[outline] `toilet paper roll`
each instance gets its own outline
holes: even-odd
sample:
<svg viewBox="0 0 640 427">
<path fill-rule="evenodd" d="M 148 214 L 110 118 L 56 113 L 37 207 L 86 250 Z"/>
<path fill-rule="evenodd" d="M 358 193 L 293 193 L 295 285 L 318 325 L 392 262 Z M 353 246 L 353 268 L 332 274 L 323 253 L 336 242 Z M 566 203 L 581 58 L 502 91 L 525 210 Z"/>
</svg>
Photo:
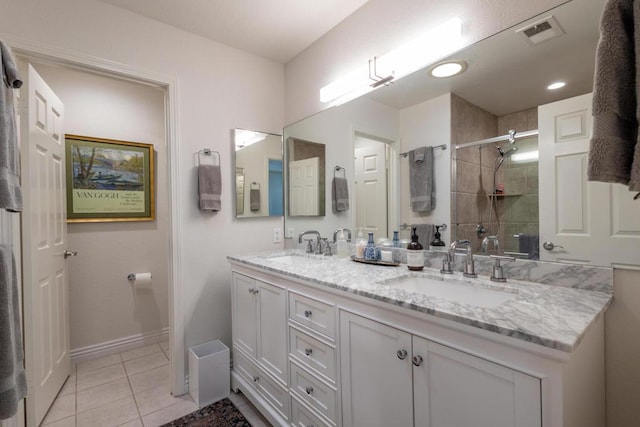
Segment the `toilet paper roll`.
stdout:
<svg viewBox="0 0 640 427">
<path fill-rule="evenodd" d="M 135 273 L 133 279 L 133 283 L 134 287 L 141 288 L 147 288 L 151 287 L 152 281 L 152 276 L 150 272 L 146 272 L 144 273 Z"/>
</svg>

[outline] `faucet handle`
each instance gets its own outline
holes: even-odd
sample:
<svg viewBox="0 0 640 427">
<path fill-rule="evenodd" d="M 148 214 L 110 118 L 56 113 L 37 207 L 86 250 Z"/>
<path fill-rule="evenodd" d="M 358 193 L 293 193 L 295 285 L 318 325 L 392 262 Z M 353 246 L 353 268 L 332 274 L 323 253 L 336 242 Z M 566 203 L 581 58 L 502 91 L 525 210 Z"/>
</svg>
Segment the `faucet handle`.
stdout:
<svg viewBox="0 0 640 427">
<path fill-rule="evenodd" d="M 332 250 L 331 245 L 328 241 L 328 238 L 324 238 L 320 239 L 324 242 L 325 247 L 324 252 L 323 254 L 326 256 L 331 256 L 332 254 Z"/>
<path fill-rule="evenodd" d="M 490 280 L 497 282 L 506 282 L 506 277 L 504 274 L 503 268 L 500 262 L 503 261 L 507 261 L 512 262 L 516 261 L 516 258 L 511 256 L 506 256 L 490 255 L 490 258 L 494 259 L 495 263 L 493 267 L 492 274 Z"/>
<path fill-rule="evenodd" d="M 444 252 L 444 257 L 442 261 L 442 269 L 439 271 L 444 274 L 453 274 L 453 271 L 451 265 L 452 261 L 449 252 Z"/>
<path fill-rule="evenodd" d="M 307 246 L 306 251 L 307 253 L 311 253 L 313 252 L 313 248 L 312 243 L 313 239 L 305 239 L 306 242 L 307 240 Z"/>
</svg>

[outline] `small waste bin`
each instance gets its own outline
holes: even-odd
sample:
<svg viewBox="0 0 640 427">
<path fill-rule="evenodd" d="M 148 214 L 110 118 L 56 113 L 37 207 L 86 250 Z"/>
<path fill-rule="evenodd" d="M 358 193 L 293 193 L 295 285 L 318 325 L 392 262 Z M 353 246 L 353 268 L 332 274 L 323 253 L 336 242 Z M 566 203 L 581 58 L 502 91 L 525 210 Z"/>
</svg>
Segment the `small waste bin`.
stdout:
<svg viewBox="0 0 640 427">
<path fill-rule="evenodd" d="M 230 386 L 230 363 L 229 348 L 224 345 L 220 340 L 216 340 L 190 347 L 189 350 L 189 393 L 199 408 L 210 404 L 229 396 Z"/>
</svg>

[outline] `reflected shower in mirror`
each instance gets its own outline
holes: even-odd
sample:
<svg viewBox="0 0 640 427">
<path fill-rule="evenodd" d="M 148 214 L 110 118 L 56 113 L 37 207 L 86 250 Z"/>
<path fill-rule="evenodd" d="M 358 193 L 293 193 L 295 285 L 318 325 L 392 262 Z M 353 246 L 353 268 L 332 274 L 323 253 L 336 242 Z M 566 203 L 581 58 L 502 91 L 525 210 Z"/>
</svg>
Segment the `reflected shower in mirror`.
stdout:
<svg viewBox="0 0 640 427">
<path fill-rule="evenodd" d="M 235 154 L 235 218 L 249 218 L 271 216 L 283 216 L 284 200 L 282 140 L 281 135 L 239 129 L 235 129 L 233 133 L 233 147 Z"/>
</svg>

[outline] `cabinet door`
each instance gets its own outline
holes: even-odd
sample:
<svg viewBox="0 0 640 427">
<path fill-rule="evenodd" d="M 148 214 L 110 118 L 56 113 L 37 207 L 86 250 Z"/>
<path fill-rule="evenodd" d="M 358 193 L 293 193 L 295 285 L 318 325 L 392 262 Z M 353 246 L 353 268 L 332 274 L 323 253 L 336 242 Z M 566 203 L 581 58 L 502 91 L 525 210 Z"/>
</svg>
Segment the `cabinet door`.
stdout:
<svg viewBox="0 0 640 427">
<path fill-rule="evenodd" d="M 405 332 L 353 314 L 341 311 L 340 316 L 340 345 L 343 415 L 343 423 L 344 427 L 379 426 L 413 426 L 412 368 L 411 359 L 411 336 Z"/>
<path fill-rule="evenodd" d="M 258 303 L 258 354 L 257 358 L 258 362 L 283 383 L 287 383 L 287 335 L 288 331 L 286 319 L 286 294 L 285 289 L 278 287 L 256 280 Z"/>
<path fill-rule="evenodd" d="M 415 426 L 426 427 L 541 427 L 541 417 L 540 380 L 482 359 L 417 337 L 413 337 L 414 357 L 419 356 L 423 359 L 419 365 L 414 367 Z"/>
<path fill-rule="evenodd" d="M 256 293 L 257 287 L 254 279 L 239 274 L 233 273 L 232 316 L 232 324 L 233 344 L 255 358 L 257 355 L 257 329 L 256 306 Z"/>
</svg>

